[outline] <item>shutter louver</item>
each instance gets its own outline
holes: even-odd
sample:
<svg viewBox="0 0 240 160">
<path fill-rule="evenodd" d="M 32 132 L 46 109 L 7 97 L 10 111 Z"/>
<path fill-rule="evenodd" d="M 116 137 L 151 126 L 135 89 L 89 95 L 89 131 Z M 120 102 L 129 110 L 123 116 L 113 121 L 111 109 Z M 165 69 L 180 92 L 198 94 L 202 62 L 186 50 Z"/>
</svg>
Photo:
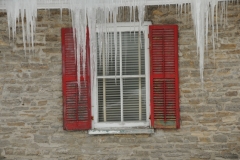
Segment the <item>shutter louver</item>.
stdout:
<svg viewBox="0 0 240 160">
<path fill-rule="evenodd" d="M 179 98 L 178 60 L 178 25 L 153 25 L 149 27 L 150 52 L 150 66 L 151 70 L 150 77 L 151 106 L 151 124 L 153 128 L 180 128 Z"/>
<path fill-rule="evenodd" d="M 80 77 L 80 87 L 78 87 L 77 78 L 77 66 L 74 41 L 73 36 L 73 28 L 64 28 L 61 30 L 62 36 L 62 68 L 63 74 L 62 72 L 63 96 L 63 116 L 64 120 L 63 122 L 63 126 L 65 130 L 85 130 L 91 128 L 91 106 L 90 89 L 91 91 L 90 85 L 89 50 L 89 43 L 88 32 L 87 35 L 87 43 L 86 52 L 87 50 L 86 66 L 85 70 L 87 75 Z M 83 69 L 81 65 L 81 72 Z M 80 90 L 80 96 L 79 93 L 79 88 Z"/>
</svg>

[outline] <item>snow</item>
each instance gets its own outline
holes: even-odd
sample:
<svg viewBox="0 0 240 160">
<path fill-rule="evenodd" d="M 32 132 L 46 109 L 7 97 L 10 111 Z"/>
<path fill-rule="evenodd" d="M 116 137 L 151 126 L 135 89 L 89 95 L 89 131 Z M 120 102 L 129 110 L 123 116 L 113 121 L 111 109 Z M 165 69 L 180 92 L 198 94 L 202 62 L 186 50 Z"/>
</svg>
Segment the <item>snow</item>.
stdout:
<svg viewBox="0 0 240 160">
<path fill-rule="evenodd" d="M 85 75 L 86 43 L 87 27 L 89 31 L 91 56 L 90 59 L 92 64 L 95 64 L 95 61 L 97 53 L 97 41 L 100 45 L 100 57 L 102 56 L 101 47 L 109 44 L 109 29 L 106 25 L 111 22 L 116 29 L 117 17 L 120 10 L 127 6 L 130 8 L 130 21 L 135 22 L 136 10 L 138 11 L 138 18 L 139 24 L 136 28 L 140 29 L 144 21 L 145 9 L 146 3 L 154 3 L 149 0 L 41 0 L 41 3 L 51 4 L 56 1 L 65 5 L 69 3 L 69 7 L 72 17 L 72 25 L 74 29 L 74 36 L 76 36 L 76 52 L 78 73 L 78 78 L 80 78 L 80 66 L 82 66 L 84 75 Z M 209 26 L 211 28 L 213 49 L 215 49 L 215 24 L 216 22 L 216 32 L 218 29 L 218 20 L 216 15 L 216 21 L 215 22 L 214 12 L 217 15 L 220 11 L 220 20 L 224 26 L 227 22 L 226 14 L 227 12 L 227 2 L 220 2 L 220 0 L 159 0 L 159 4 L 165 3 L 166 5 L 175 3 L 177 7 L 178 15 L 182 17 L 182 10 L 186 10 L 186 2 L 189 2 L 191 6 L 192 19 L 193 19 L 197 44 L 197 49 L 199 57 L 199 61 L 200 77 L 203 84 L 204 80 L 203 76 L 204 68 L 204 57 L 205 49 L 207 50 Z M 32 50 L 34 46 L 34 34 L 36 26 L 36 21 L 38 5 L 37 0 L 2 0 L 6 5 L 9 33 L 14 38 L 16 33 L 17 21 L 21 21 L 24 47 L 26 52 L 27 47 L 27 43 Z M 114 38 L 110 40 L 114 42 L 114 47 L 117 48 L 117 33 L 115 28 L 114 33 Z M 96 70 L 93 65 L 91 65 L 91 76 L 94 77 Z M 98 24 L 100 32 L 98 38 L 96 35 L 96 25 Z M 106 60 L 108 61 L 112 59 L 112 55 L 109 55 L 109 51 L 107 51 L 107 56 Z M 117 58 L 117 50 L 115 50 L 115 61 Z M 60 5 L 60 11 L 62 12 L 63 5 Z M 115 64 L 115 72 L 117 72 L 117 64 Z M 26 24 L 24 24 L 24 15 L 26 18 Z M 83 59 L 82 64 L 79 58 Z M 78 83 L 80 84 L 80 79 L 78 79 Z M 216 36 L 217 38 L 217 31 Z"/>
</svg>

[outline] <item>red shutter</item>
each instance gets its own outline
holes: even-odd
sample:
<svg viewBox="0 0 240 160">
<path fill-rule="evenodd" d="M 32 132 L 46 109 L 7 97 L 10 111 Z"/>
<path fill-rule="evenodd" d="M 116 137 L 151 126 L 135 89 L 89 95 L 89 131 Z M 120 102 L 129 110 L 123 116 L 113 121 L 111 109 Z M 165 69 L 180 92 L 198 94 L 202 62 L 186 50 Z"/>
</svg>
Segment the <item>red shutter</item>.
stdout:
<svg viewBox="0 0 240 160">
<path fill-rule="evenodd" d="M 150 77 L 150 82 L 151 104 L 151 125 L 155 128 L 180 128 L 179 98 L 179 90 L 178 67 L 178 25 L 153 25 L 149 27 L 150 51 L 150 66 L 151 70 Z"/>
<path fill-rule="evenodd" d="M 70 28 L 63 28 L 61 32 L 62 34 L 62 67 L 63 75 L 62 79 L 63 89 L 63 119 L 64 117 L 63 125 L 64 129 L 69 130 L 85 130 L 91 128 L 91 102 L 90 89 L 91 91 L 90 82 L 90 67 L 89 60 L 90 62 L 89 55 L 89 37 L 87 32 L 87 45 L 86 50 L 87 48 L 86 69 L 86 73 L 85 77 L 81 76 L 80 78 L 81 82 L 80 83 L 81 87 L 78 87 L 77 78 L 77 69 L 76 56 L 74 47 L 73 30 Z M 80 88 L 80 96 L 78 90 Z M 81 69 L 82 72 L 82 66 Z"/>
</svg>

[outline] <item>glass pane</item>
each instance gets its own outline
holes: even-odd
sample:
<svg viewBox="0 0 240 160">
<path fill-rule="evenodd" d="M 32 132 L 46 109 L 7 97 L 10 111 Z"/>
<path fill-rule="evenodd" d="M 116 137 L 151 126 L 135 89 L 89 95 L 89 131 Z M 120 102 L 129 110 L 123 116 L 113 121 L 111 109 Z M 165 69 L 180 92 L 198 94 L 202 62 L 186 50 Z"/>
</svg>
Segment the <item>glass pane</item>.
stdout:
<svg viewBox="0 0 240 160">
<path fill-rule="evenodd" d="M 124 121 L 146 121 L 146 97 L 145 82 L 145 78 L 124 78 L 123 81 L 123 111 Z"/>
<path fill-rule="evenodd" d="M 122 37 L 122 61 L 123 71 L 122 69 L 123 75 L 144 75 L 145 73 L 145 51 L 144 36 L 142 32 L 141 31 L 139 35 L 139 32 L 123 32 L 121 33 Z"/>
<path fill-rule="evenodd" d="M 99 116 L 99 122 L 104 122 L 104 100 L 103 89 L 104 83 L 105 83 L 106 93 L 106 97 L 105 101 L 106 105 L 106 121 L 121 121 L 121 107 L 120 88 L 120 79 L 105 79 L 105 82 L 103 79 L 99 79 L 98 82 L 98 98 Z"/>
<path fill-rule="evenodd" d="M 115 75 L 119 75 L 120 69 L 120 58 L 119 35 L 119 31 L 117 34 L 117 54 L 115 57 L 115 48 L 114 37 L 114 33 L 110 32 L 112 33 L 107 33 L 97 34 L 98 43 L 97 44 L 97 70 L 98 70 L 97 74 L 98 76 Z M 116 69 L 116 73 L 115 70 L 115 65 L 117 66 Z M 105 41 L 101 41 L 102 38 Z M 117 62 L 116 64 L 114 63 Z M 104 72 L 105 69 L 105 74 Z"/>
</svg>

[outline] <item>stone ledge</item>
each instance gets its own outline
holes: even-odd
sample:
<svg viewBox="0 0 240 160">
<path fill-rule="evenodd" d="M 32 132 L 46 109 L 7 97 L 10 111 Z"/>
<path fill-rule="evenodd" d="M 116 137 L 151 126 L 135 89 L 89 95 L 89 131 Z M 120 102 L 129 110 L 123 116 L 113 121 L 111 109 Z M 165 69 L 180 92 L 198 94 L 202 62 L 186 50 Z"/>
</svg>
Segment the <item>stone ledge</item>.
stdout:
<svg viewBox="0 0 240 160">
<path fill-rule="evenodd" d="M 152 134 L 154 133 L 154 129 L 147 128 L 143 129 L 135 128 L 112 128 L 108 129 L 96 129 L 88 130 L 88 134 L 93 135 L 109 134 Z"/>
</svg>

